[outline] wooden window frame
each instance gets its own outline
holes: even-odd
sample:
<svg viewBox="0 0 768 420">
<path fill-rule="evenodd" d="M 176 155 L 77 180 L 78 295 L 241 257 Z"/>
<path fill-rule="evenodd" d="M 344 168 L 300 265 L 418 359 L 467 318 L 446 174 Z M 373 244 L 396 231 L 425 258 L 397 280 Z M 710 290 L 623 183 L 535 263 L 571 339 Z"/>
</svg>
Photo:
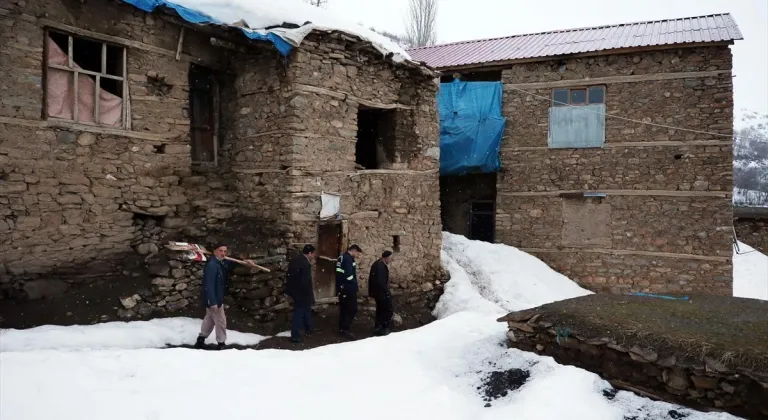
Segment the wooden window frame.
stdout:
<svg viewBox="0 0 768 420">
<path fill-rule="evenodd" d="M 211 91 L 213 102 L 212 108 L 213 128 L 213 161 L 200 161 L 194 160 L 194 156 L 191 156 L 191 164 L 198 168 L 211 167 L 218 166 L 219 137 L 220 131 L 220 83 L 215 70 L 207 67 L 213 74 L 212 80 L 213 84 Z M 188 107 L 189 112 L 190 134 L 190 142 L 192 139 L 192 131 L 203 126 L 193 126 L 193 114 L 191 95 Z M 193 90 L 190 86 L 189 90 L 190 94 Z M 190 143 L 190 153 L 192 153 L 192 148 Z"/>
<path fill-rule="evenodd" d="M 68 31 L 54 28 L 46 27 L 43 54 L 44 81 L 43 86 L 43 113 L 44 119 L 55 122 L 73 123 L 94 126 L 130 130 L 131 126 L 129 119 L 129 87 L 127 81 L 127 63 L 128 47 L 101 39 L 96 36 L 85 36 L 74 34 Z M 48 84 L 48 68 L 52 68 L 73 73 L 73 111 L 71 120 L 48 116 L 47 88 Z M 99 120 L 101 77 L 118 81 L 122 83 L 121 123 L 118 127 L 100 124 Z M 75 38 L 83 39 L 101 44 L 101 72 L 96 72 L 83 69 L 75 69 L 74 64 L 73 47 Z M 94 122 L 79 121 L 78 96 L 78 78 L 80 74 L 95 76 L 94 99 Z M 48 40 L 52 32 L 67 37 L 67 47 L 68 65 L 64 66 L 49 64 L 48 59 Z M 109 75 L 106 69 L 107 49 L 108 45 L 122 50 L 122 76 Z"/>
<path fill-rule="evenodd" d="M 606 92 L 607 90 L 605 85 L 592 85 L 588 86 L 577 86 L 566 88 L 553 88 L 551 92 L 551 96 L 552 106 L 560 107 L 567 106 L 581 106 L 599 104 L 605 104 L 606 100 Z M 589 92 L 591 88 L 597 88 L 595 87 L 601 88 L 603 95 L 603 102 L 590 102 Z M 585 103 L 571 103 L 571 90 L 585 90 Z M 557 102 L 555 100 L 555 92 L 558 91 L 563 91 L 563 90 L 567 92 L 567 103 Z"/>
</svg>

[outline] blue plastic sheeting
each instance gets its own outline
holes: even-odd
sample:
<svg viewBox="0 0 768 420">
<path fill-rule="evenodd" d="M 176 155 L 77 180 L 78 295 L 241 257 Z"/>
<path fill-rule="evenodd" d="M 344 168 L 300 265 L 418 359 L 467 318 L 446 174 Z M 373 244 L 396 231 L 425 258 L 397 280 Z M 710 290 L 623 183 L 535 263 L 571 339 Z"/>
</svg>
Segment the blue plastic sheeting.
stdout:
<svg viewBox="0 0 768 420">
<path fill-rule="evenodd" d="M 437 99 L 440 119 L 440 175 L 458 175 L 470 173 L 491 173 L 500 170 L 499 150 L 506 120 L 501 115 L 501 100 L 503 88 L 501 82 L 463 82 L 457 79 L 450 83 L 442 83 Z"/>
<path fill-rule="evenodd" d="M 188 22 L 195 24 L 207 24 L 228 25 L 228 23 L 222 22 L 202 12 L 182 6 L 166 0 L 121 0 L 124 2 L 132 5 L 146 12 L 150 13 L 159 7 L 165 7 L 175 10 L 179 16 Z M 262 34 L 251 31 L 244 28 L 239 28 L 249 39 L 267 41 L 273 43 L 276 48 L 283 56 L 287 56 L 291 51 L 293 46 L 277 35 L 272 33 Z"/>
</svg>

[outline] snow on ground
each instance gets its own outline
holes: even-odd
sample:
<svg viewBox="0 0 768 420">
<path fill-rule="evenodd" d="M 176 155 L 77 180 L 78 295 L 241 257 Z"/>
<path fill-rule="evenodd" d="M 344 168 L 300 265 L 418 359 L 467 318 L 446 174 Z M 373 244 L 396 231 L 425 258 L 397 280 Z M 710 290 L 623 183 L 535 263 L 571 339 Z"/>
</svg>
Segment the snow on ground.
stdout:
<svg viewBox="0 0 768 420">
<path fill-rule="evenodd" d="M 190 344 L 194 341 L 200 331 L 201 320 L 189 318 L 167 318 L 147 321 L 115 322 L 83 326 L 60 326 L 48 325 L 25 330 L 5 329 L 0 331 L 0 352 L 10 352 L 40 350 L 79 350 L 160 348 L 170 345 Z M 228 330 L 228 344 L 254 345 L 267 338 L 256 334 L 242 333 Z M 215 344 L 215 338 L 213 334 L 207 339 L 209 343 Z"/>
<path fill-rule="evenodd" d="M 768 207 L 768 192 L 743 189 L 734 187 L 733 192 L 733 197 L 732 201 L 736 206 L 757 207 Z"/>
<path fill-rule="evenodd" d="M 64 328 L 53 334 L 33 330 L 2 336 L 6 346 L 0 354 L 0 390 L 0 419 L 21 420 L 46 418 L 67 419 L 153 420 L 225 418 L 229 420 L 261 418 L 302 419 L 316 418 L 319 413 L 332 413 L 333 419 L 438 419 L 518 420 L 565 419 L 618 420 L 633 418 L 640 420 L 679 418 L 680 413 L 688 420 L 735 419 L 724 413 L 700 413 L 619 391 L 611 401 L 601 393 L 610 386 L 596 375 L 573 367 L 559 365 L 550 358 L 505 348 L 506 325 L 495 321 L 498 314 L 588 293 L 536 259 L 508 246 L 483 244 L 446 234 L 443 257 L 452 277 L 436 310 L 439 320 L 421 328 L 375 338 L 295 352 L 280 350 L 232 350 L 216 352 L 181 349 L 135 349 L 136 340 L 126 340 L 118 334 L 100 342 L 104 350 L 60 351 L 77 347 L 75 336 L 82 336 L 84 329 Z M 515 368 L 528 370 L 531 376 L 519 389 L 492 402 L 489 408 L 478 391 L 488 374 Z M 46 342 L 43 351 L 23 342 Z M 149 342 L 150 346 L 166 340 L 160 339 Z M 94 328 L 84 335 L 98 334 Z"/>
<path fill-rule="evenodd" d="M 312 30 L 329 31 L 337 30 L 358 36 L 368 41 L 383 54 L 393 53 L 393 61 L 410 60 L 410 56 L 399 46 L 391 40 L 362 26 L 339 17 L 325 9 L 313 6 L 300 0 L 143 0 L 123 0 L 132 4 L 137 3 L 148 6 L 169 3 L 179 5 L 205 14 L 220 22 L 231 24 L 244 20 L 252 31 L 263 35 L 269 33 L 274 34 L 297 47 Z M 285 23 L 302 25 L 297 28 L 287 28 L 279 27 Z M 247 27 L 242 30 L 248 31 Z"/>
<path fill-rule="evenodd" d="M 768 300 L 768 256 L 739 241 L 738 247 L 734 247 L 733 264 L 733 296 L 739 297 Z"/>
</svg>

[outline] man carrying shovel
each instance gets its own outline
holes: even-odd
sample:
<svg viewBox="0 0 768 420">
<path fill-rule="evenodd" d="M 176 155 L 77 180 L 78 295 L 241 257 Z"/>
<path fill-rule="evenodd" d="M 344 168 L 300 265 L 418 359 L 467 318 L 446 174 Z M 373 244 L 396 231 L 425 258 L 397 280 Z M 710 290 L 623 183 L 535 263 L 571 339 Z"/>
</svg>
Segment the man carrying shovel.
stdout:
<svg viewBox="0 0 768 420">
<path fill-rule="evenodd" d="M 202 324 L 200 333 L 194 347 L 200 349 L 205 348 L 205 341 L 214 329 L 217 343 L 217 350 L 223 349 L 226 341 L 226 317 L 223 304 L 223 298 L 228 288 L 227 284 L 229 274 L 234 266 L 232 260 L 250 267 L 261 268 L 251 260 L 245 260 L 241 261 L 227 258 L 228 250 L 227 245 L 217 245 L 213 252 L 214 257 L 209 259 L 204 268 L 201 292 L 201 300 L 206 312 Z"/>
</svg>

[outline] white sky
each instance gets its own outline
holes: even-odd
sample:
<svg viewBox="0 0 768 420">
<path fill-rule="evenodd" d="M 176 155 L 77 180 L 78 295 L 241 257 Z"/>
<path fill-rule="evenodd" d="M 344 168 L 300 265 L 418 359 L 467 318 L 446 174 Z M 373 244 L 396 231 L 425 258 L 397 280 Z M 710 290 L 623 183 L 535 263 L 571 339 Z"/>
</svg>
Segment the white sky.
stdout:
<svg viewBox="0 0 768 420">
<path fill-rule="evenodd" d="M 745 38 L 732 47 L 734 58 L 734 95 L 736 115 L 735 122 L 739 126 L 740 110 L 747 109 L 768 115 L 768 0 L 758 0 L 547 0 L 534 7 L 535 1 L 503 0 L 438 0 L 438 39 L 440 43 L 561 29 L 720 13 L 731 13 Z M 404 32 L 404 16 L 407 9 L 408 0 L 327 0 L 327 9 L 348 20 L 396 33 Z"/>
</svg>

